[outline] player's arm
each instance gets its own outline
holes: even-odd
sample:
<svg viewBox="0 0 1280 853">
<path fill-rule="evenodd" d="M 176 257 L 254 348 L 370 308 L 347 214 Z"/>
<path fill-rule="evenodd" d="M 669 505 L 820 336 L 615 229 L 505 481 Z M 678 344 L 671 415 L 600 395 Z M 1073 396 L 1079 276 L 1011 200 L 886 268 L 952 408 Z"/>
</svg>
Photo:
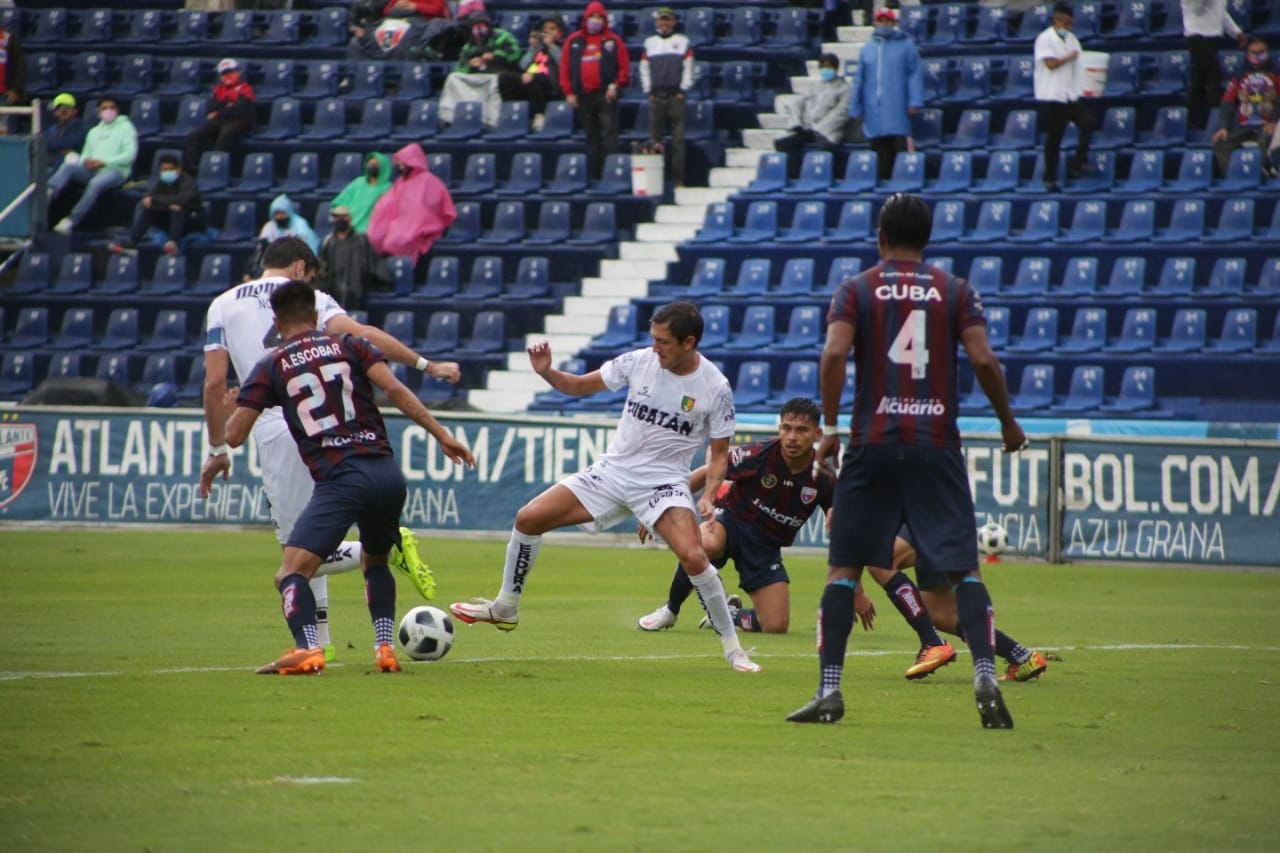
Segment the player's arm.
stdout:
<svg viewBox="0 0 1280 853">
<path fill-rule="evenodd" d="M 445 380 L 451 383 L 457 383 L 461 376 L 460 367 L 457 362 L 430 361 L 378 327 L 359 323 L 347 314 L 336 314 L 325 323 L 325 332 L 332 334 L 347 334 L 368 339 L 372 343 L 390 360 L 420 370 L 430 376 Z"/>
<path fill-rule="evenodd" d="M 260 410 L 241 406 L 235 409 L 230 418 L 226 421 L 225 430 L 226 442 L 232 447 L 239 447 L 246 441 L 251 432 L 253 426 L 260 414 Z"/>
<path fill-rule="evenodd" d="M 726 477 L 728 466 L 730 437 L 710 439 L 707 455 L 708 462 L 704 466 L 703 492 L 698 502 L 699 511 L 704 521 L 714 518 L 716 496 Z"/>
<path fill-rule="evenodd" d="M 691 471 L 689 479 L 689 485 L 691 493 L 696 494 L 704 490 L 707 476 L 707 465 L 703 465 Z"/>
<path fill-rule="evenodd" d="M 1011 407 L 1006 382 L 997 357 L 990 346 L 985 325 L 979 323 L 965 327 L 961 333 L 961 341 L 965 349 L 976 378 L 988 399 L 1001 425 L 1003 449 L 1012 452 L 1023 449 L 1027 443 L 1025 434 L 1017 421 Z"/>
<path fill-rule="evenodd" d="M 534 371 L 556 390 L 574 396 L 584 396 L 604 391 L 607 387 L 599 369 L 582 375 L 565 372 L 553 367 L 551 361 L 551 351 L 549 342 L 542 341 L 530 346 L 527 351 Z"/>
<path fill-rule="evenodd" d="M 228 351 L 221 349 L 205 351 L 204 356 L 206 370 L 203 391 L 203 405 L 210 450 L 202 467 L 198 490 L 201 498 L 207 498 L 211 491 L 212 482 L 220 475 L 226 481 L 230 470 L 230 460 L 226 437 L 226 426 L 228 414 L 232 404 L 228 399 L 227 383 L 229 362 Z"/>
<path fill-rule="evenodd" d="M 823 415 L 823 435 L 817 454 L 818 464 L 834 464 L 839 448 L 839 436 L 837 427 L 840 411 L 840 400 L 843 393 L 849 354 L 853 344 L 854 332 L 852 323 L 842 320 L 832 320 L 828 325 L 823 349 L 820 357 L 819 378 Z"/>
<path fill-rule="evenodd" d="M 367 368 L 366 372 L 371 382 L 381 389 L 399 410 L 428 432 L 437 441 L 445 455 L 456 463 L 474 467 L 475 461 L 471 451 L 463 444 L 455 439 L 434 417 L 416 395 L 395 377 L 385 363 L 380 362 Z"/>
</svg>

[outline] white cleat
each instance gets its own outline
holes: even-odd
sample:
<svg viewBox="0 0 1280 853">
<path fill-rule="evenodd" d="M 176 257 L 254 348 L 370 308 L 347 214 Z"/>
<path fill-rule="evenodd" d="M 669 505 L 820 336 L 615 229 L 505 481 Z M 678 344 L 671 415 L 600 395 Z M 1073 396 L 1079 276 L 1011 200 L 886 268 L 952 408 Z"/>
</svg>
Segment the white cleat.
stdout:
<svg viewBox="0 0 1280 853">
<path fill-rule="evenodd" d="M 665 603 L 651 613 L 640 618 L 637 622 L 637 627 L 641 630 L 652 632 L 671 628 L 676 624 L 678 615 L 672 612 Z"/>
<path fill-rule="evenodd" d="M 480 622 L 493 624 L 501 631 L 509 632 L 516 628 L 519 620 L 518 611 L 513 611 L 509 614 L 499 613 L 499 608 L 494 601 L 482 598 L 476 598 L 471 602 L 458 602 L 451 604 L 449 609 L 453 616 L 468 624 L 474 624 Z"/>
<path fill-rule="evenodd" d="M 726 659 L 734 670 L 742 672 L 761 672 L 761 666 L 752 661 L 745 650 L 739 648 L 726 653 Z"/>
</svg>

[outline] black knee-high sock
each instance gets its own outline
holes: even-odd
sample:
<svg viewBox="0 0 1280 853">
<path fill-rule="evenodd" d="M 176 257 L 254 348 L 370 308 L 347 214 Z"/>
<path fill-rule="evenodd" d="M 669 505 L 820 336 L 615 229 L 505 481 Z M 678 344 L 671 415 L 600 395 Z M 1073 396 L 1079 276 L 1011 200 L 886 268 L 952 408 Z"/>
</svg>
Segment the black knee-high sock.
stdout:
<svg viewBox="0 0 1280 853">
<path fill-rule="evenodd" d="M 677 564 L 670 586 L 667 602 L 668 609 L 675 614 L 679 613 L 682 605 L 693 591 L 694 587 L 681 564 Z"/>
<path fill-rule="evenodd" d="M 927 610 L 923 605 L 918 587 L 903 573 L 899 570 L 885 583 L 884 588 L 890 599 L 902 616 L 917 634 L 922 646 L 942 645 L 943 642 Z"/>
<path fill-rule="evenodd" d="M 853 581 L 838 580 L 827 585 L 822 596 L 819 614 L 819 634 L 820 640 L 819 655 L 821 670 L 820 695 L 825 695 L 839 689 L 848 639 L 854 625 L 855 615 L 853 604 L 856 585 Z"/>
<path fill-rule="evenodd" d="M 996 628 L 994 650 L 997 655 L 1012 663 L 1023 663 L 1029 656 L 1029 651 L 1012 638 L 1000 630 Z M 967 642 L 962 625 L 957 625 L 955 634 L 963 641 Z"/>
<path fill-rule="evenodd" d="M 296 648 L 314 648 L 318 646 L 317 633 L 317 612 L 316 601 L 308 580 L 301 575 L 295 573 L 287 576 L 282 582 L 280 588 L 283 615 L 293 636 Z"/>
<path fill-rule="evenodd" d="M 365 572 L 365 583 L 368 606 L 375 632 L 375 645 L 391 644 L 394 637 L 394 627 L 396 600 L 395 582 L 391 572 L 386 564 L 369 567 Z"/>
<path fill-rule="evenodd" d="M 957 584 L 955 590 L 959 620 L 974 662 L 975 676 L 994 676 L 994 648 L 995 638 L 994 613 L 988 590 L 982 582 L 976 578 L 968 577 Z"/>
<path fill-rule="evenodd" d="M 754 609 L 747 609 L 743 608 L 738 610 L 735 615 L 735 622 L 739 631 L 746 632 L 762 632 L 758 618 L 757 613 Z"/>
</svg>

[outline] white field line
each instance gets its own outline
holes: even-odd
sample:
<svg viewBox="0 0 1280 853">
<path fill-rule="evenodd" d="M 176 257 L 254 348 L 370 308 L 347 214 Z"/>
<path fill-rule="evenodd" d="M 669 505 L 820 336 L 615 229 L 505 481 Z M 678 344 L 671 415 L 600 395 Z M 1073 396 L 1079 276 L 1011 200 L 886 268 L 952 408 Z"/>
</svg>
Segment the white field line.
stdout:
<svg viewBox="0 0 1280 853">
<path fill-rule="evenodd" d="M 445 661 L 431 663 L 408 661 L 401 662 L 410 665 L 473 664 L 555 662 L 618 662 L 704 659 L 710 656 L 703 654 L 671 654 L 667 655 L 575 655 L 548 657 L 529 657 L 507 656 L 462 658 L 452 657 Z M 196 673 L 247 672 L 252 666 L 219 666 L 215 667 L 185 667 L 135 671 L 65 672 L 15 671 L 0 671 L 0 682 L 26 680 L 103 677 L 146 674 L 161 675 Z M 1222 644 L 1153 644 L 1126 643 L 1076 646 L 1037 646 L 1040 651 L 1123 651 L 1146 650 L 1184 651 L 1202 650 L 1280 652 L 1280 646 L 1257 646 Z M 906 654 L 909 650 L 869 650 L 850 650 L 845 657 L 875 657 Z M 813 652 L 802 653 L 770 654 L 751 650 L 752 658 L 812 658 Z M 341 661 L 329 663 L 328 667 L 340 667 L 344 665 Z M 957 653 L 968 654 L 966 649 L 958 646 Z"/>
</svg>

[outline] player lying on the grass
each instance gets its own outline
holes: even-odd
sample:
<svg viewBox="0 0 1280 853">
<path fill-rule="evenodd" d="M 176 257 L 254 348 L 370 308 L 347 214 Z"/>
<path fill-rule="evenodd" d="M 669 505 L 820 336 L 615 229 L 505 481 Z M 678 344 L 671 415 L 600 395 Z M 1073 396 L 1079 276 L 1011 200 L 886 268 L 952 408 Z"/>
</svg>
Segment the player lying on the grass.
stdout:
<svg viewBox="0 0 1280 853">
<path fill-rule="evenodd" d="M 300 453 L 315 482 L 312 495 L 293 528 L 275 582 L 280 593 L 283 613 L 296 646 L 276 661 L 256 670 L 261 674 L 313 674 L 325 669 L 325 655 L 317 637 L 316 603 L 309 581 L 354 523 L 359 528 L 366 596 L 375 634 L 375 665 L 380 672 L 397 672 L 400 668 L 394 653 L 395 583 L 387 562 L 389 551 L 400 542 L 399 520 L 406 497 L 407 485 L 395 457 L 374 398 L 374 386 L 382 390 L 398 409 L 429 433 L 452 462 L 474 466 L 473 454 L 440 425 L 414 393 L 393 376 L 384 357 L 367 339 L 346 335 L 337 338 L 317 330 L 316 294 L 307 282 L 292 281 L 273 290 L 270 300 L 282 344 L 256 365 L 248 375 L 238 394 L 236 409 L 225 425 L 226 440 L 233 448 L 243 444 L 262 410 L 279 406 Z"/>
<path fill-rule="evenodd" d="M 550 347 L 543 341 L 527 349 L 534 371 L 558 391 L 577 396 L 629 387 L 614 439 L 598 461 L 545 490 L 517 511 L 497 598 L 451 604 L 450 611 L 464 623 L 488 622 L 505 631 L 515 630 L 519 618 L 518 605 L 546 532 L 575 524 L 594 531 L 606 529 L 632 513 L 645 527 L 658 533 L 685 566 L 722 643 L 726 660 L 737 671 L 754 672 L 760 669 L 741 648 L 717 570 L 710 564 L 699 535 L 698 518 L 711 519 L 717 489 L 724 481 L 736 421 L 731 386 L 720 371 L 696 350 L 703 333 L 703 320 L 694 304 L 678 301 L 655 310 L 650 323 L 652 346 L 623 353 L 585 375 L 572 374 L 553 368 Z M 695 505 L 688 483 L 691 460 L 706 446 L 707 452 L 706 491 Z"/>
</svg>

